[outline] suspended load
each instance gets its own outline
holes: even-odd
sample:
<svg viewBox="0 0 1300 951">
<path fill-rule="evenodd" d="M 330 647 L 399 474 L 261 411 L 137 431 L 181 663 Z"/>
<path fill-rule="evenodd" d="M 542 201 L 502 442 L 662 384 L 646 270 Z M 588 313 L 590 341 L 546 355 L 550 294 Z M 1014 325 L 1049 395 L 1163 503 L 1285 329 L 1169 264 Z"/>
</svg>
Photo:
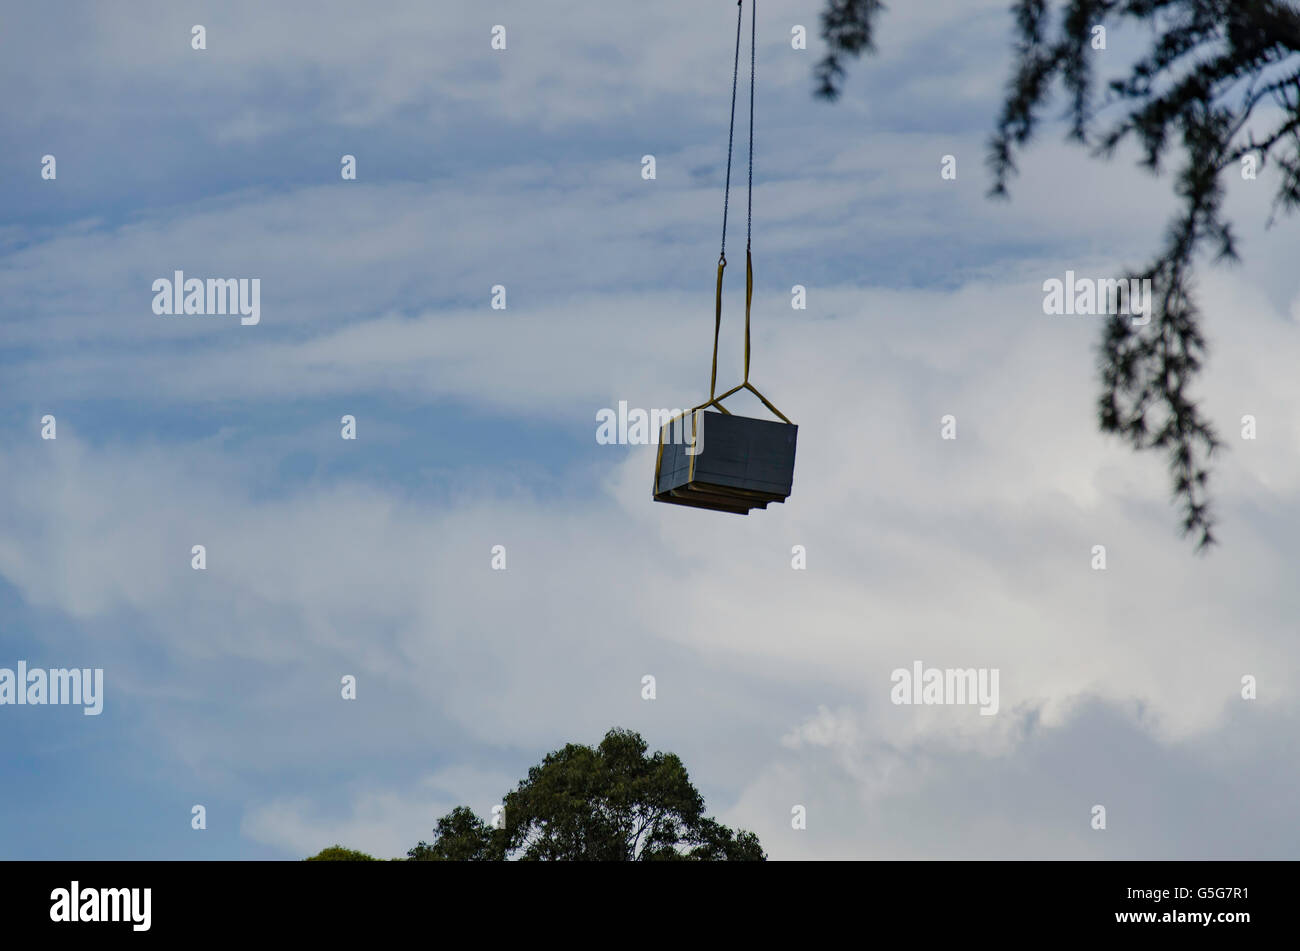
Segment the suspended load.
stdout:
<svg viewBox="0 0 1300 951">
<path fill-rule="evenodd" d="M 749 382 L 750 358 L 750 315 L 753 289 L 752 242 L 752 215 L 754 68 L 756 27 L 751 9 L 751 63 L 748 210 L 747 222 L 744 381 L 720 395 L 716 395 L 717 355 L 721 318 L 723 277 L 726 265 L 725 249 L 741 27 L 744 7 L 739 3 L 724 205 L 722 247 L 718 265 L 715 299 L 715 329 L 709 399 L 662 426 L 660 431 L 653 496 L 657 501 L 742 514 L 775 502 L 783 502 L 791 495 L 798 428 Z M 781 422 L 733 415 L 721 402 L 744 388 L 753 393 Z"/>
</svg>

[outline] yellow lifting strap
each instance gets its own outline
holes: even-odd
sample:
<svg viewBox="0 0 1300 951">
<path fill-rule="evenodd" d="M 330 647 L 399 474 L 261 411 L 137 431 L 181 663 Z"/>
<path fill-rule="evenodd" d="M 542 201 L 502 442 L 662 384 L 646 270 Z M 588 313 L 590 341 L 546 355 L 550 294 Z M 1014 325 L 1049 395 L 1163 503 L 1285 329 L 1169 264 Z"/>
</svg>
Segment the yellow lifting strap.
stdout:
<svg viewBox="0 0 1300 951">
<path fill-rule="evenodd" d="M 692 408 L 691 413 L 709 406 L 713 406 L 728 416 L 731 412 L 722 405 L 722 401 L 742 389 L 747 389 L 755 395 L 767 409 L 787 424 L 792 422 L 749 382 L 751 343 L 751 310 L 753 291 L 753 271 L 751 250 L 747 248 L 746 256 L 747 261 L 745 325 L 744 376 L 743 382 L 722 394 L 715 397 L 716 387 L 717 360 L 721 318 L 723 275 L 726 264 L 725 255 L 721 257 L 718 264 L 715 303 L 715 336 L 713 349 L 709 400 Z"/>
</svg>

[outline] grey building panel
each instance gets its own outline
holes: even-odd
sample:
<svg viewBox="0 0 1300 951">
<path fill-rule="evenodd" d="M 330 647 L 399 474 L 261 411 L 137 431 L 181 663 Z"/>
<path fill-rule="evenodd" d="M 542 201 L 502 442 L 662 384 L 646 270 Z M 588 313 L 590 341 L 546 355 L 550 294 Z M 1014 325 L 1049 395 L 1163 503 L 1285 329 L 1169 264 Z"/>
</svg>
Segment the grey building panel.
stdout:
<svg viewBox="0 0 1300 951">
<path fill-rule="evenodd" d="M 662 445 L 654 492 L 656 500 L 744 514 L 754 508 L 765 508 L 770 501 L 782 502 L 791 495 L 798 426 L 728 414 L 707 412 L 699 414 L 699 424 L 702 428 L 702 451 L 693 458 L 695 473 L 691 472 L 692 457 L 686 453 L 686 446 L 671 442 L 668 427 L 661 433 Z"/>
</svg>

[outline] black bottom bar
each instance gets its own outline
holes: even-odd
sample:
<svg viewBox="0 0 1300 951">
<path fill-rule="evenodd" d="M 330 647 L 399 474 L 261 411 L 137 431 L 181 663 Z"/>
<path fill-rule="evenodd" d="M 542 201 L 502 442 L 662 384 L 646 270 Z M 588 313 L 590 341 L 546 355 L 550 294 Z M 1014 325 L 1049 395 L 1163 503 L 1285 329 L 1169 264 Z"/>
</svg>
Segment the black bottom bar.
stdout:
<svg viewBox="0 0 1300 951">
<path fill-rule="evenodd" d="M 805 937 L 829 932 L 915 938 L 908 946 L 932 947 L 935 938 L 961 938 L 983 945 L 1011 938 L 1091 937 L 1239 942 L 1294 931 L 1293 864 L 1273 862 L 1069 862 L 651 863 L 594 866 L 581 864 L 390 862 L 357 863 L 11 862 L 0 864 L 5 883 L 0 899 L 6 937 L 35 933 L 84 939 L 292 935 L 296 941 L 362 930 L 376 947 L 381 938 L 438 932 L 448 942 L 468 924 L 482 937 L 512 934 L 519 940 L 575 940 L 603 922 L 624 940 L 635 934 L 668 936 L 719 931 L 732 936 L 782 923 Z M 120 921 L 70 921 L 74 887 L 80 918 L 117 916 Z M 143 889 L 149 889 L 146 921 Z"/>
</svg>

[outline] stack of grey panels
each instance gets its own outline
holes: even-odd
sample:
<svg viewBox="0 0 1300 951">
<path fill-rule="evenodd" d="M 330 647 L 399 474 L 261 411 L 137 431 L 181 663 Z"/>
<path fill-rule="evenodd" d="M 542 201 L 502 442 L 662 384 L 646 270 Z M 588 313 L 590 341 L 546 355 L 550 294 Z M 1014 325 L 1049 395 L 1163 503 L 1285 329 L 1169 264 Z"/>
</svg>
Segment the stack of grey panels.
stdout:
<svg viewBox="0 0 1300 951">
<path fill-rule="evenodd" d="M 685 426 L 671 421 L 661 429 L 653 499 L 658 501 L 744 514 L 755 508 L 765 508 L 769 502 L 783 502 L 791 495 L 798 426 L 791 424 L 711 412 L 695 413 L 695 445 L 690 444 L 690 416 L 686 417 Z"/>
</svg>

